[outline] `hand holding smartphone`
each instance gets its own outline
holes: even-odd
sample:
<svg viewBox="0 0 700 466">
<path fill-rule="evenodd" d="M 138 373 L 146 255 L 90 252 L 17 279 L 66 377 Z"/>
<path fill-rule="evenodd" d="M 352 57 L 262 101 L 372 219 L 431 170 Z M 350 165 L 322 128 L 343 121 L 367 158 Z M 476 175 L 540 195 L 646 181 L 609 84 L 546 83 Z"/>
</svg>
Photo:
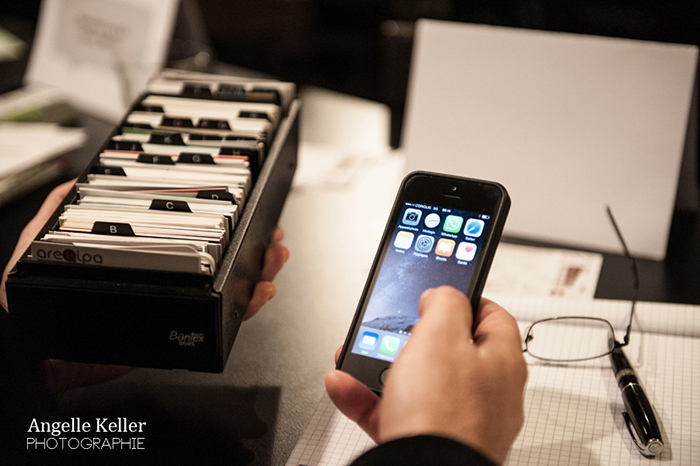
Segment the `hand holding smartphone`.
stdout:
<svg viewBox="0 0 700 466">
<path fill-rule="evenodd" d="M 403 181 L 386 227 L 367 282 L 338 362 L 337 368 L 350 374 L 376 392 L 380 392 L 389 367 L 401 351 L 418 319 L 418 303 L 421 295 L 426 289 L 444 285 L 449 285 L 465 293 L 474 309 L 478 308 L 480 297 L 510 206 L 510 199 L 505 189 L 498 183 L 422 172 L 415 172 L 408 175 Z"/>
</svg>

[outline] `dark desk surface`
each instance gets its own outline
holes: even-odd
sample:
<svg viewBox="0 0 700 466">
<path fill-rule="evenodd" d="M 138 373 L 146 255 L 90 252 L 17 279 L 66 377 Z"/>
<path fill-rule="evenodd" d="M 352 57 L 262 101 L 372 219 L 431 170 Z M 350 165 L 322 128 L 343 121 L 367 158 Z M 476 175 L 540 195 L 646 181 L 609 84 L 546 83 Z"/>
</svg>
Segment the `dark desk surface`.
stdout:
<svg viewBox="0 0 700 466">
<path fill-rule="evenodd" d="M 244 324 L 235 343 L 227 366 L 221 375 L 146 369 L 138 369 L 112 382 L 62 393 L 56 399 L 61 418 L 127 417 L 129 421 L 146 422 L 144 451 L 100 452 L 100 459 L 114 458 L 116 464 L 234 464 L 283 465 L 306 426 L 324 390 L 323 381 L 325 374 L 332 369 L 334 352 L 342 343 L 366 278 L 393 196 L 394 187 L 378 174 L 368 170 L 359 174 L 357 185 L 339 189 L 306 188 L 292 190 L 280 222 L 286 232 L 285 242 L 291 250 L 291 258 L 276 280 L 278 294 L 255 318 Z M 700 303 L 700 221 L 697 215 L 676 214 L 673 221 L 668 258 L 663 262 L 640 260 L 640 300 Z M 45 188 L 0 210 L 3 265 L 7 259 L 22 226 L 32 215 L 50 188 Z M 596 294 L 598 298 L 629 299 L 631 292 L 631 278 L 627 259 L 606 253 Z"/>
</svg>

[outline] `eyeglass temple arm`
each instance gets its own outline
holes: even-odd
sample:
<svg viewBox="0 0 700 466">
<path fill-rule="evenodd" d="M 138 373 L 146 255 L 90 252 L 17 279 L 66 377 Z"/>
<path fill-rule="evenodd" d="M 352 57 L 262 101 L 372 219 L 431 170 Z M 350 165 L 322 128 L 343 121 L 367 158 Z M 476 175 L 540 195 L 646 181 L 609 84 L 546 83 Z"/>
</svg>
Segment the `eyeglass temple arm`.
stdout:
<svg viewBox="0 0 700 466">
<path fill-rule="evenodd" d="M 607 212 L 617 235 L 623 247 L 625 255 L 631 262 L 634 281 L 634 296 L 632 302 L 632 307 L 629 321 L 624 338 L 624 345 L 628 344 L 636 304 L 639 290 L 639 277 L 637 265 L 635 258 L 631 254 L 622 234 L 612 213 L 610 206 L 606 206 Z"/>
</svg>

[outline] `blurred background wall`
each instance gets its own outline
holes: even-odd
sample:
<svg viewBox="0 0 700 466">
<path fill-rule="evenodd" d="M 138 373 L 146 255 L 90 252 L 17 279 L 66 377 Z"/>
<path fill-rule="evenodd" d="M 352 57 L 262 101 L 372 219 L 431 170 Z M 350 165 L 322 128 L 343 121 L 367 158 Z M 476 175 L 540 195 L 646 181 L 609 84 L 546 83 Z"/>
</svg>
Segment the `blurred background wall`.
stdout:
<svg viewBox="0 0 700 466">
<path fill-rule="evenodd" d="M 198 0 L 213 48 L 219 60 L 270 74 L 302 85 L 310 84 L 388 104 L 392 111 L 392 145 L 398 146 L 408 75 L 414 21 L 419 18 L 428 18 L 566 32 L 700 45 L 700 0 L 570 0 L 565 2 L 550 0 Z M 23 38 L 31 36 L 39 10 L 39 0 L 1 1 L 0 24 Z"/>
</svg>

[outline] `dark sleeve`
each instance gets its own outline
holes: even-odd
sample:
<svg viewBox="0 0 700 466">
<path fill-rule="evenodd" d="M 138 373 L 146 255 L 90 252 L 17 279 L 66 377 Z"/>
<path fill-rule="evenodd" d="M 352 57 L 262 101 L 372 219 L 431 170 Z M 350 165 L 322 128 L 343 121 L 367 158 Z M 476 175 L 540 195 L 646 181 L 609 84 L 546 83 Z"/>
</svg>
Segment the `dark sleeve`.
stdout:
<svg viewBox="0 0 700 466">
<path fill-rule="evenodd" d="M 52 421 L 56 410 L 54 401 L 45 383 L 40 360 L 28 354 L 27 345 L 22 343 L 14 331 L 12 318 L 0 305 L 0 451 L 4 452 L 0 462 L 7 460 L 7 464 L 16 463 L 25 464 L 27 452 L 26 441 L 28 428 L 35 417 L 40 421 Z"/>
<path fill-rule="evenodd" d="M 433 466 L 437 465 L 444 466 L 494 466 L 496 465 L 480 453 L 465 444 L 456 441 L 441 437 L 426 435 L 398 439 L 380 445 L 364 454 L 355 460 L 351 466 Z"/>
</svg>

